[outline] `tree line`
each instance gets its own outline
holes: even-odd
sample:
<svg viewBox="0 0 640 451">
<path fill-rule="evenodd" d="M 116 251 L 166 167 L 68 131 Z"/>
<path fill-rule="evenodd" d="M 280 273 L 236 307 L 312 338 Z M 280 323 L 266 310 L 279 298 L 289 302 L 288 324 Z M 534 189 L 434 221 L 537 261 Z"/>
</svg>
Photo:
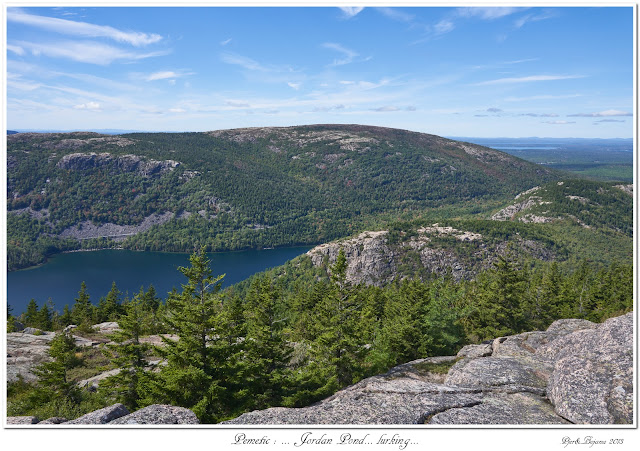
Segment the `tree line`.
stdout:
<svg viewBox="0 0 640 451">
<path fill-rule="evenodd" d="M 71 370 L 83 363 L 69 333 L 58 333 L 51 343 L 50 353 L 52 360 L 36 369 L 39 380 L 35 386 L 22 382 L 9 385 L 8 406 L 9 413 L 72 417 L 118 401 L 133 410 L 155 403 L 178 405 L 192 409 L 203 423 L 215 423 L 251 410 L 277 406 L 303 407 L 361 379 L 382 372 L 398 364 L 422 357 L 455 354 L 463 345 L 530 330 L 543 330 L 558 318 L 582 318 L 597 322 L 630 311 L 633 304 L 633 265 L 613 264 L 596 270 L 587 260 L 571 271 L 562 269 L 556 262 L 533 266 L 530 262 L 501 256 L 492 267 L 471 280 L 456 281 L 448 274 L 420 280 L 403 280 L 381 287 L 350 284 L 346 276 L 347 263 L 343 251 L 329 268 L 330 278 L 296 285 L 263 276 L 255 277 L 245 290 L 219 289 L 224 275 L 215 276 L 203 249 L 191 255 L 189 267 L 179 268 L 187 281 L 162 303 L 151 286 L 124 300 L 116 285 L 94 306 L 83 283 L 72 307 L 65 308 L 62 314 L 53 313 L 46 304 L 39 310 L 34 300 L 19 318 L 27 325 L 52 330 L 76 323 L 80 333 L 89 333 L 94 322 L 117 321 L 120 327 L 103 350 L 111 368 L 120 368 L 120 372 L 102 382 L 96 392 L 81 391 L 69 376 Z M 162 333 L 162 346 L 151 346 L 143 336 Z"/>
</svg>

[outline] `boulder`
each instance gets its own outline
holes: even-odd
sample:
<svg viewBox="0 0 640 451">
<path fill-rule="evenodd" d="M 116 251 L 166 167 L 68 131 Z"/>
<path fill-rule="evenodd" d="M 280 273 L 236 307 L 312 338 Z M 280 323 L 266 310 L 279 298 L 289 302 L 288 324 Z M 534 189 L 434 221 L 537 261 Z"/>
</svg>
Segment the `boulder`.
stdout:
<svg viewBox="0 0 640 451">
<path fill-rule="evenodd" d="M 155 404 L 141 409 L 133 413 L 121 417 L 109 423 L 111 425 L 124 425 L 128 424 L 132 425 L 155 424 L 199 424 L 197 417 L 191 410 L 181 407 L 166 405 L 159 405 Z"/>
<path fill-rule="evenodd" d="M 10 416 L 12 417 L 7 417 L 6 422 L 7 425 L 17 425 L 36 424 L 39 422 L 38 418 L 34 416 Z"/>
<path fill-rule="evenodd" d="M 120 373 L 121 369 L 120 368 L 117 368 L 101 373 L 93 377 L 77 382 L 77 385 L 82 388 L 85 388 L 91 391 L 95 391 L 98 387 L 100 383 L 104 380 L 109 377 Z"/>
<path fill-rule="evenodd" d="M 539 351 L 542 358 L 553 359 L 554 367 L 547 389 L 548 397 L 555 406 L 558 413 L 574 423 L 591 424 L 633 423 L 633 313 L 610 319 L 595 327 L 574 332 L 557 340 L 556 346 L 549 345 Z"/>
<path fill-rule="evenodd" d="M 129 414 L 128 409 L 122 404 L 118 403 L 84 415 L 74 420 L 65 423 L 66 425 L 101 424 L 109 423 L 116 419 Z"/>
<path fill-rule="evenodd" d="M 36 376 L 30 371 L 36 366 L 51 359 L 48 352 L 50 342 L 56 334 L 51 333 L 40 335 L 35 335 L 18 332 L 14 332 L 6 334 L 7 342 L 7 381 L 12 382 L 17 381 L 19 377 L 28 382 L 36 381 Z"/>
<path fill-rule="evenodd" d="M 119 326 L 117 322 L 103 322 L 92 326 L 93 329 L 98 332 L 104 334 L 110 334 L 118 330 L 120 330 Z"/>
<path fill-rule="evenodd" d="M 69 420 L 63 417 L 52 417 L 37 424 L 40 424 L 38 425 L 53 424 L 60 424 L 68 422 Z"/>
</svg>

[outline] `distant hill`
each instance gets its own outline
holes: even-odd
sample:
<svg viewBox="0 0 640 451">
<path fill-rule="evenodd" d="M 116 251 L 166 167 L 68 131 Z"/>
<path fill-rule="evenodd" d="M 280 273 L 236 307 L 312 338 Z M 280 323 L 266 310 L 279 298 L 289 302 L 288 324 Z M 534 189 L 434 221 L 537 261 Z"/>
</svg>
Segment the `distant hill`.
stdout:
<svg viewBox="0 0 640 451">
<path fill-rule="evenodd" d="M 11 130 L 7 130 L 7 135 L 10 135 L 19 133 L 19 132 Z"/>
<path fill-rule="evenodd" d="M 44 254 L 81 246 L 113 246 L 116 239 L 125 248 L 173 251 L 191 251 L 195 245 L 205 245 L 210 251 L 320 243 L 347 236 L 399 218 L 450 217 L 488 212 L 520 192 L 546 181 L 557 180 L 562 176 L 555 171 L 482 146 L 404 130 L 356 125 L 318 125 L 312 126 L 237 129 L 198 133 L 132 133 L 115 136 L 88 132 L 60 133 L 21 133 L 8 137 L 8 206 L 12 232 L 9 242 L 10 267 L 25 266 L 43 258 Z"/>
</svg>

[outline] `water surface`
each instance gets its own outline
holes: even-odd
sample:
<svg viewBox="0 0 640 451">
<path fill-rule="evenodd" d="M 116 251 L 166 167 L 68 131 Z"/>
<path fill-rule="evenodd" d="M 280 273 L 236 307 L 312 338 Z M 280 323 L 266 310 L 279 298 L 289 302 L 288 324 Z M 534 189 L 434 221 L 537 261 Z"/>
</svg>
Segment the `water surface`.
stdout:
<svg viewBox="0 0 640 451">
<path fill-rule="evenodd" d="M 148 288 L 149 284 L 153 284 L 159 296 L 165 298 L 167 293 L 174 287 L 181 290 L 181 284 L 186 283 L 186 278 L 176 269 L 180 266 L 189 266 L 189 254 L 156 252 L 140 252 L 125 250 L 101 250 L 88 252 L 75 252 L 56 255 L 45 264 L 35 268 L 7 273 L 7 300 L 16 315 L 24 311 L 30 299 L 35 299 L 40 307 L 51 297 L 57 311 L 61 311 L 65 304 L 72 306 L 83 281 L 85 281 L 92 303 L 97 304 L 99 298 L 106 295 L 115 281 L 120 291 L 131 296 L 139 291 L 141 286 Z M 212 270 L 214 275 L 226 274 L 223 286 L 228 286 L 241 281 L 256 273 L 272 267 L 278 266 L 310 249 L 308 247 L 299 247 L 214 253 L 209 255 Z"/>
</svg>

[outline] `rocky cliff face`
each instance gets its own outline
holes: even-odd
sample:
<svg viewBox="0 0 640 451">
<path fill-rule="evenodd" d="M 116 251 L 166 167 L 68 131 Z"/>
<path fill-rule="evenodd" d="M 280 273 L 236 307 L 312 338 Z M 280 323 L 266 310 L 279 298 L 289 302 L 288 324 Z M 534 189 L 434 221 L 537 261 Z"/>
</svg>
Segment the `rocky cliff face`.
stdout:
<svg viewBox="0 0 640 451">
<path fill-rule="evenodd" d="M 535 331 L 497 339 L 488 343 L 466 346 L 456 356 L 421 359 L 394 368 L 385 374 L 369 378 L 349 387 L 314 405 L 297 409 L 280 407 L 246 413 L 226 424 L 509 424 L 633 424 L 633 312 L 599 324 L 573 319 L 555 321 L 546 331 Z M 453 364 L 445 377 L 439 377 L 430 371 L 431 366 L 444 362 Z"/>
<path fill-rule="evenodd" d="M 499 255 L 504 255 L 507 248 L 507 241 L 496 242 L 485 238 L 482 234 L 436 225 L 419 228 L 413 236 L 391 243 L 389 231 L 364 232 L 356 237 L 320 245 L 306 252 L 315 266 L 328 266 L 335 263 L 338 253 L 343 250 L 347 259 L 347 280 L 354 284 L 361 284 L 382 286 L 396 279 L 419 277 L 431 273 L 441 275 L 450 270 L 455 280 L 472 278 L 478 271 L 489 268 Z M 522 254 L 529 255 L 542 260 L 551 260 L 554 254 L 538 242 L 517 238 L 511 242 Z"/>
<path fill-rule="evenodd" d="M 179 162 L 172 160 L 157 161 L 130 154 L 119 156 L 114 156 L 107 152 L 99 153 L 91 152 L 93 153 L 75 153 L 66 155 L 61 158 L 56 165 L 60 169 L 79 171 L 84 171 L 95 168 L 107 166 L 111 166 L 116 170 L 122 172 L 135 172 L 145 177 L 157 175 L 170 171 L 179 166 Z"/>
</svg>

